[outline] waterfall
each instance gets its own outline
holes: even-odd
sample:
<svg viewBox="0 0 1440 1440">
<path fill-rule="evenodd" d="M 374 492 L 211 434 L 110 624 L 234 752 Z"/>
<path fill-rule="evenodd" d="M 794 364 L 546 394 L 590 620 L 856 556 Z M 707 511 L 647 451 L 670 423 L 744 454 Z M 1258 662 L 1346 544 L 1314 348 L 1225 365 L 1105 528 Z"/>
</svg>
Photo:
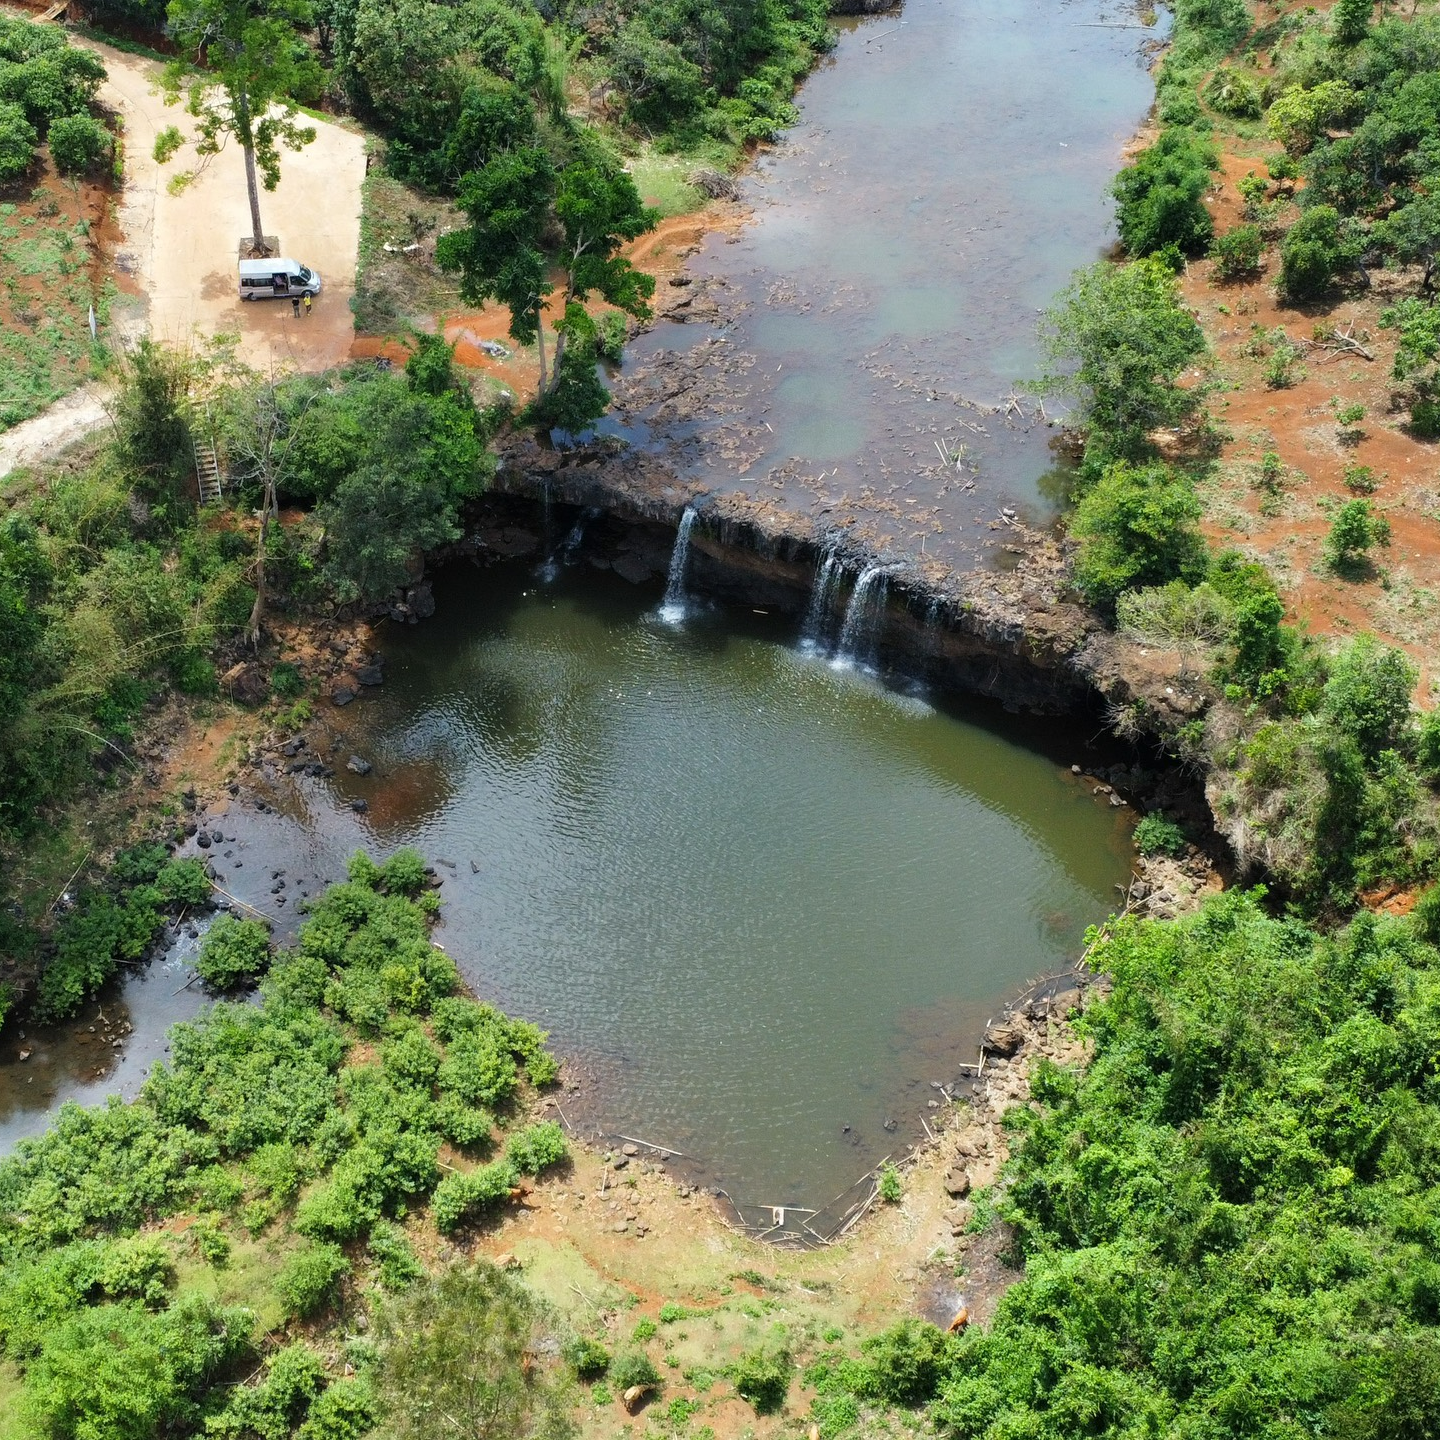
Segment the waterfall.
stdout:
<svg viewBox="0 0 1440 1440">
<path fill-rule="evenodd" d="M 827 550 L 817 571 L 807 612 L 801 632 L 801 648 L 813 653 L 825 650 L 826 635 L 838 590 L 845 572 L 842 562 L 832 551 Z"/>
<path fill-rule="evenodd" d="M 871 564 L 861 571 L 846 610 L 833 663 L 837 668 L 854 668 L 873 661 L 888 590 L 888 568 L 878 564 Z"/>
<path fill-rule="evenodd" d="M 591 508 L 582 512 L 562 541 L 537 568 L 535 574 L 546 584 L 551 584 L 557 579 L 563 566 L 569 566 L 575 563 L 582 543 L 587 523 L 601 514 L 598 509 Z M 547 511 L 546 518 L 547 542 L 549 530 L 548 493 L 547 486 Z"/>
<path fill-rule="evenodd" d="M 686 506 L 678 527 L 676 540 L 670 562 L 666 589 L 659 614 L 662 620 L 669 624 L 679 624 L 684 620 L 686 612 L 686 599 L 684 587 L 691 533 L 698 515 L 693 506 Z"/>
</svg>

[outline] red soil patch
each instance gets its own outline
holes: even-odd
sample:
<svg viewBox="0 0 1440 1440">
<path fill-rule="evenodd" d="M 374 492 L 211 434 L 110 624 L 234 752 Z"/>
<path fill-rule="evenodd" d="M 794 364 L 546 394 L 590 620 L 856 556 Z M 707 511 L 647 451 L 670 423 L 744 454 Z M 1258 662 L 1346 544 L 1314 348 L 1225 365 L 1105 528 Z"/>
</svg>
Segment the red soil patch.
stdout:
<svg viewBox="0 0 1440 1440">
<path fill-rule="evenodd" d="M 1213 542 L 1238 546 L 1271 564 L 1292 615 L 1318 633 L 1344 635 L 1367 629 L 1404 648 L 1423 666 L 1440 632 L 1440 445 L 1415 439 L 1403 428 L 1408 415 L 1394 402 L 1394 333 L 1379 329 L 1379 313 L 1397 297 L 1415 292 L 1414 276 L 1377 273 L 1369 290 L 1357 288 L 1327 304 L 1299 308 L 1280 304 L 1274 291 L 1280 264 L 1272 246 L 1263 274 L 1246 283 L 1220 283 L 1209 261 L 1194 261 L 1182 281 L 1182 293 L 1205 327 L 1223 377 L 1234 387 L 1213 397 L 1210 410 L 1227 432 L 1221 462 L 1231 462 L 1222 504 L 1211 503 L 1205 527 Z M 1341 580 L 1323 567 L 1323 547 L 1332 508 L 1355 494 L 1345 483 L 1346 467 L 1369 466 L 1377 486 L 1370 498 L 1393 526 L 1392 546 L 1377 553 L 1373 577 L 1361 581 Z M 1312 343 L 1316 329 L 1352 327 L 1374 359 L 1311 347 L 1301 363 L 1306 378 L 1285 390 L 1265 387 L 1263 357 L 1246 352 L 1278 327 L 1295 343 Z M 1220 234 L 1243 221 L 1243 203 L 1235 184 L 1247 173 L 1265 174 L 1263 158 L 1227 155 L 1209 206 Z M 1263 493 L 1243 479 L 1247 463 L 1256 465 L 1267 450 L 1277 452 L 1287 472 L 1283 495 L 1271 515 L 1262 514 Z M 1331 401 L 1365 406 L 1358 443 L 1344 444 Z M 1421 695 L 1428 691 L 1428 675 L 1422 675 Z"/>
</svg>

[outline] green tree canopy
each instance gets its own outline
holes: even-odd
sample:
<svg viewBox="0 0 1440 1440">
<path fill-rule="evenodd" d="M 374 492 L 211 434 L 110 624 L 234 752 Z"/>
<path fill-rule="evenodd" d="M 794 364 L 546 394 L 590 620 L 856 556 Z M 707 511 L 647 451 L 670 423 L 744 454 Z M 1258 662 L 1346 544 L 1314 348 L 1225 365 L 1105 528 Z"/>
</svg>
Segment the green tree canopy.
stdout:
<svg viewBox="0 0 1440 1440">
<path fill-rule="evenodd" d="M 1200 393 L 1176 384 L 1184 369 L 1206 351 L 1205 339 L 1197 321 L 1181 303 L 1174 275 L 1156 260 L 1143 260 L 1117 266 L 1104 261 L 1080 272 L 1042 322 L 1042 342 L 1055 369 L 1036 383 L 1042 393 L 1070 393 L 1080 398 L 1080 420 L 1097 430 L 1104 445 L 1115 453 L 1132 456 L 1145 450 L 1147 433 L 1158 426 L 1175 424 L 1192 414 Z"/>
<path fill-rule="evenodd" d="M 280 146 L 295 150 L 315 140 L 315 127 L 301 123 L 297 99 L 317 95 L 324 72 L 298 32 L 311 28 L 314 18 L 307 0 L 171 0 L 167 13 L 178 44 L 208 67 L 197 74 L 178 61 L 166 70 L 167 99 L 174 103 L 185 93 L 188 111 L 199 121 L 198 154 L 216 155 L 232 137 L 243 151 L 255 249 L 264 254 L 264 235 L 259 204 L 259 181 L 273 191 L 280 179 Z"/>
<path fill-rule="evenodd" d="M 1111 465 L 1096 484 L 1081 497 L 1069 529 L 1083 543 L 1076 564 L 1076 579 L 1090 602 L 1109 610 L 1123 591 L 1143 586 L 1158 586 L 1177 579 L 1193 584 L 1205 578 L 1207 551 L 1197 524 L 1202 509 L 1190 483 L 1158 463 L 1141 467 L 1121 462 Z"/>
</svg>

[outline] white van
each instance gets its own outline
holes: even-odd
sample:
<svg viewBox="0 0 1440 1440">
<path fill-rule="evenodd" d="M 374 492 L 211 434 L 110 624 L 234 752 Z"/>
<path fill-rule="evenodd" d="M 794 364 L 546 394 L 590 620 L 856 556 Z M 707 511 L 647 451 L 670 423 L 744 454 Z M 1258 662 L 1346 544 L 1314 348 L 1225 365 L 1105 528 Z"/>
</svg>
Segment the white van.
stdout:
<svg viewBox="0 0 1440 1440">
<path fill-rule="evenodd" d="M 321 289 L 321 279 L 318 273 L 301 263 L 292 259 L 272 257 L 264 259 L 244 260 L 239 261 L 239 295 L 242 300 L 252 300 L 256 298 L 285 298 L 307 294 L 318 295 Z"/>
</svg>

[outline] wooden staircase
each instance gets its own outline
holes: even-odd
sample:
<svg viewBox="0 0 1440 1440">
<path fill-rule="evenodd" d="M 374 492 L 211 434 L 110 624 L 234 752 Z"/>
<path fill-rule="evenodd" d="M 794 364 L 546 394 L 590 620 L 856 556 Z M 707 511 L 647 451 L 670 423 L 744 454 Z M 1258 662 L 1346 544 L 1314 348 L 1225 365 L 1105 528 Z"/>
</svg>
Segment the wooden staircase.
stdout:
<svg viewBox="0 0 1440 1440">
<path fill-rule="evenodd" d="M 217 504 L 222 498 L 222 479 L 217 452 L 214 446 L 197 438 L 193 441 L 201 505 Z"/>
<path fill-rule="evenodd" d="M 67 11 L 69 0 L 56 0 L 56 3 L 49 4 L 42 14 L 38 15 L 35 19 L 35 23 L 53 22 Z"/>
</svg>

